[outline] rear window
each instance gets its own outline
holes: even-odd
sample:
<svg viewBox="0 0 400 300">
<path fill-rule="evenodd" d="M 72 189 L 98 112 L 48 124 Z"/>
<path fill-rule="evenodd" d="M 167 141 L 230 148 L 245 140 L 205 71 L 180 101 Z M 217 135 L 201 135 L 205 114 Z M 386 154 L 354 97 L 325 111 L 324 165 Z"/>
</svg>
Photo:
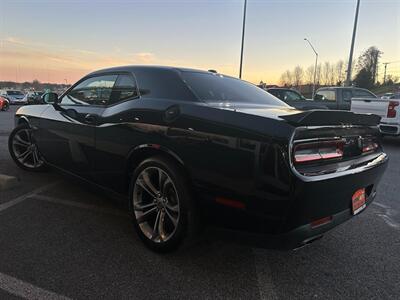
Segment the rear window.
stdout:
<svg viewBox="0 0 400 300">
<path fill-rule="evenodd" d="M 264 90 L 250 83 L 231 77 L 213 73 L 208 73 L 183 71 L 182 76 L 185 82 L 200 100 L 207 102 L 214 102 L 245 103 L 260 104 L 278 106 L 287 106 L 286 104 Z"/>
</svg>

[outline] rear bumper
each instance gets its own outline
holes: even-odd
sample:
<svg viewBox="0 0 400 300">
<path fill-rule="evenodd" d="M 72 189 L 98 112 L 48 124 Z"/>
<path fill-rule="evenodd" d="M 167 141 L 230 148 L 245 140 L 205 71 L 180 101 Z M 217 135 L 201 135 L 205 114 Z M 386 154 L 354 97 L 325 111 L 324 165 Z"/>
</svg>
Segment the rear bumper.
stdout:
<svg viewBox="0 0 400 300">
<path fill-rule="evenodd" d="M 365 188 L 367 197 L 366 202 L 367 207 L 375 199 L 377 186 L 387 165 L 387 156 L 382 153 L 382 159 L 373 161 L 375 165 L 366 167 L 361 171 L 353 168 L 353 172 L 342 176 L 335 174 L 330 178 L 325 178 L 321 180 L 305 182 L 298 178 L 294 186 L 293 196 L 291 202 L 287 204 L 284 215 L 282 215 L 281 221 L 271 225 L 267 222 L 267 215 L 263 221 L 258 222 L 258 226 L 252 228 L 236 227 L 235 230 L 216 229 L 212 232 L 217 232 L 219 237 L 240 243 L 244 243 L 259 247 L 278 249 L 293 249 L 301 247 L 319 238 L 328 231 L 352 218 L 352 196 L 359 188 Z M 257 216 L 249 211 L 245 219 L 243 214 L 231 219 L 235 224 L 244 223 L 238 220 L 244 219 L 247 225 L 253 223 Z M 312 222 L 323 218 L 330 218 L 329 222 L 318 226 L 312 226 Z"/>
<path fill-rule="evenodd" d="M 382 123 L 379 125 L 379 129 L 382 134 L 385 135 L 397 136 L 400 135 L 400 126 L 399 124 L 383 123 Z"/>
<path fill-rule="evenodd" d="M 280 234 L 263 234 L 244 231 L 224 229 L 222 228 L 214 228 L 210 231 L 215 237 L 231 242 L 250 245 L 250 246 L 264 248 L 282 250 L 291 250 L 300 248 L 320 239 L 327 232 L 352 218 L 361 215 L 374 200 L 376 193 L 375 192 L 369 196 L 366 203 L 367 207 L 361 212 L 355 216 L 352 215 L 351 209 L 347 209 L 332 215 L 332 220 L 328 223 L 314 228 L 309 224 L 301 225 L 287 232 Z"/>
</svg>

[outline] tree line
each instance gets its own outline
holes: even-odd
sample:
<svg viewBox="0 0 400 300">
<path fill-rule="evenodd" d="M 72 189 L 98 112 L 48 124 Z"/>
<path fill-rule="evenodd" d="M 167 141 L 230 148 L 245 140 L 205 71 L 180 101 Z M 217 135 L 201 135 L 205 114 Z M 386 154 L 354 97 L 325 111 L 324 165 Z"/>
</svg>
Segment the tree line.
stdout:
<svg viewBox="0 0 400 300">
<path fill-rule="evenodd" d="M 32 82 L 28 82 L 28 81 L 18 83 L 13 81 L 0 81 L 0 89 L 9 88 L 23 90 L 34 90 L 38 91 L 51 90 L 64 90 L 71 86 L 68 84 L 47 83 L 43 83 L 39 81 L 35 78 Z"/>
<path fill-rule="evenodd" d="M 378 71 L 379 61 L 383 53 L 383 52 L 373 45 L 361 53 L 353 66 L 352 71 L 353 76 L 352 81 L 353 85 L 369 89 L 382 83 L 378 81 Z M 316 70 L 316 86 L 339 86 L 343 85 L 346 79 L 347 71 L 347 63 L 340 59 L 339 61 L 332 63 L 328 61 L 318 64 Z M 286 70 L 280 77 L 280 85 L 288 87 L 296 87 L 298 88 L 303 85 L 312 85 L 314 81 L 314 73 L 315 65 L 310 65 L 305 70 L 302 66 L 298 65 L 292 70 Z M 398 82 L 399 78 L 387 73 L 384 84 L 392 84 Z"/>
</svg>

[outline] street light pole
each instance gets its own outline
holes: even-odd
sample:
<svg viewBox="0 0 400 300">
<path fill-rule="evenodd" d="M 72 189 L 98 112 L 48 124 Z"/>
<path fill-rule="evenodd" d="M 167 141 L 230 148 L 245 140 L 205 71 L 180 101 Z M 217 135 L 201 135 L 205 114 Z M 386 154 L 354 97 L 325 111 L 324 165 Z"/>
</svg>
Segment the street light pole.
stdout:
<svg viewBox="0 0 400 300">
<path fill-rule="evenodd" d="M 245 0 L 244 3 L 243 23 L 242 28 L 242 34 L 241 49 L 240 64 L 239 77 L 241 80 L 242 75 L 242 71 L 243 57 L 244 46 L 245 30 L 246 14 L 247 0 Z"/>
<path fill-rule="evenodd" d="M 310 45 L 316 56 L 315 62 L 314 73 L 313 87 L 312 94 L 312 98 L 313 100 L 315 95 L 316 79 L 317 68 L 318 60 L 318 54 L 313 46 L 310 41 L 306 38 L 303 39 L 308 42 L 309 46 Z"/>
<path fill-rule="evenodd" d="M 354 46 L 356 33 L 358 18 L 359 8 L 360 4 L 360 0 L 357 0 L 357 3 L 355 17 L 353 30 L 352 39 L 350 51 L 348 66 L 347 72 L 346 85 L 349 86 L 351 85 L 352 62 Z"/>
<path fill-rule="evenodd" d="M 385 85 L 386 81 L 386 75 L 387 65 L 391 63 L 388 62 L 387 63 L 383 63 L 384 65 L 384 77 L 383 82 Z"/>
</svg>

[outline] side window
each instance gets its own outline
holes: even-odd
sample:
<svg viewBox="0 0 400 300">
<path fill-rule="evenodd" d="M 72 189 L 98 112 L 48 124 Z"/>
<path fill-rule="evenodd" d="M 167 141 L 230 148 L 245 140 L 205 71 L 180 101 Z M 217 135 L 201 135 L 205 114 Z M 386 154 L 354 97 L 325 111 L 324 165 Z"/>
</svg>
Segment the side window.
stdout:
<svg viewBox="0 0 400 300">
<path fill-rule="evenodd" d="M 321 90 L 316 93 L 314 100 L 321 101 L 336 101 L 336 96 L 335 91 L 327 90 Z"/>
<path fill-rule="evenodd" d="M 353 94 L 355 98 L 376 98 L 373 94 L 367 91 L 363 90 L 355 89 L 354 91 L 353 89 Z"/>
<path fill-rule="evenodd" d="M 112 90 L 117 79 L 117 75 L 105 75 L 101 76 L 97 76 L 89 78 L 83 81 L 76 86 L 67 94 L 61 99 L 61 105 L 105 105 L 109 102 L 111 95 Z"/>
<path fill-rule="evenodd" d="M 302 100 L 300 96 L 300 94 L 299 96 L 296 92 L 290 91 L 286 91 L 285 94 L 285 99 L 283 100 L 290 101 L 295 101 Z"/>
<path fill-rule="evenodd" d="M 177 72 L 169 70 L 154 70 L 136 69 L 135 74 L 141 98 L 160 98 L 177 100 L 190 101 L 196 101 L 197 99 L 182 79 Z"/>
<path fill-rule="evenodd" d="M 282 100 L 283 100 L 283 98 L 279 90 L 268 90 L 267 92 Z"/>
<path fill-rule="evenodd" d="M 117 80 L 113 88 L 110 99 L 109 104 L 112 104 L 132 98 L 134 98 L 138 96 L 136 84 L 133 77 L 129 75 L 119 75 Z"/>
<path fill-rule="evenodd" d="M 352 100 L 350 99 L 354 96 L 353 95 L 352 91 L 348 89 L 344 89 L 343 91 L 342 89 L 342 97 L 344 101 L 348 101 L 348 102 Z"/>
</svg>

